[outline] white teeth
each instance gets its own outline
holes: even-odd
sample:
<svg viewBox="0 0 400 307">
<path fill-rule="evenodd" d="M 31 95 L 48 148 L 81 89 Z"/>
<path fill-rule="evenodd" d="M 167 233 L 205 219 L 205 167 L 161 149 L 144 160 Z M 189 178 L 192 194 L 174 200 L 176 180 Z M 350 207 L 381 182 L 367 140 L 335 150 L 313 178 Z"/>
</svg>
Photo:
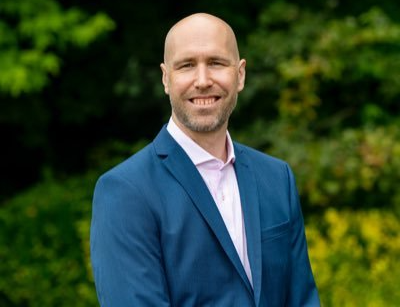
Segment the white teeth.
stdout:
<svg viewBox="0 0 400 307">
<path fill-rule="evenodd" d="M 197 105 L 209 105 L 215 102 L 217 100 L 214 98 L 196 98 L 192 99 L 193 103 Z"/>
</svg>

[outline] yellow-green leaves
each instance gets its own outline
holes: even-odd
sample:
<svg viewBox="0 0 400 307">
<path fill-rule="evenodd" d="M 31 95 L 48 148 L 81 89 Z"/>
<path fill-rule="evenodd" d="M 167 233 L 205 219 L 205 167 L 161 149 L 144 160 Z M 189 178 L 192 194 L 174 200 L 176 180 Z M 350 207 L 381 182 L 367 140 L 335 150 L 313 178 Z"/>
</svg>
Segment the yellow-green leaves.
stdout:
<svg viewBox="0 0 400 307">
<path fill-rule="evenodd" d="M 114 29 L 115 25 L 111 19 L 104 13 L 97 13 L 91 16 L 76 8 L 63 9 L 55 0 L 19 0 L 17 6 L 14 0 L 1 0 L 0 5 L 0 92 L 6 93 L 16 97 L 24 93 L 38 92 L 48 84 L 51 76 L 57 75 L 60 71 L 62 63 L 62 53 L 71 47 L 84 48 L 104 34 Z"/>
<path fill-rule="evenodd" d="M 344 306 L 342 307 L 374 306 L 379 307 L 396 306 L 400 300 L 400 292 L 397 287 L 400 282 L 400 268 L 398 264 L 400 257 L 400 221 L 389 211 L 369 210 L 354 211 L 346 210 L 338 210 L 331 208 L 321 216 L 311 218 L 307 226 L 307 234 L 310 257 L 323 306 L 327 307 Z"/>
</svg>

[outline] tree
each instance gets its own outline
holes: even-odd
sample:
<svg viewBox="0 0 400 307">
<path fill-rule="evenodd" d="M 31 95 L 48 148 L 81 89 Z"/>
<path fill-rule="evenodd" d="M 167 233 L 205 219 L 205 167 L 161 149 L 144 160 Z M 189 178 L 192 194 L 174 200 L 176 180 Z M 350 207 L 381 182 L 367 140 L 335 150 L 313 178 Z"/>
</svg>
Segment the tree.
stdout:
<svg viewBox="0 0 400 307">
<path fill-rule="evenodd" d="M 394 165 L 398 165 L 400 108 L 398 101 L 400 94 L 400 24 L 393 21 L 381 9 L 374 7 L 359 15 L 338 18 L 325 11 L 319 13 L 287 3 L 277 2 L 266 7 L 260 15 L 258 28 L 250 34 L 245 52 L 248 59 L 248 76 L 247 85 L 239 107 L 238 117 L 246 114 L 246 123 L 238 121 L 237 130 L 242 139 L 257 147 L 288 160 L 295 167 L 305 205 L 322 206 L 374 206 L 377 202 L 384 203 L 389 207 L 397 205 L 400 198 L 397 187 L 390 183 L 400 180 Z"/>
<path fill-rule="evenodd" d="M 62 63 L 61 54 L 66 51 L 68 47 L 86 48 L 89 44 L 115 27 L 113 22 L 105 13 L 97 13 L 90 17 L 78 8 L 63 9 L 56 1 L 40 0 L 22 0 L 18 1 L 4 0 L 0 4 L 0 51 L 1 55 L 0 60 L 0 92 L 16 97 L 21 95 L 41 91 L 50 81 L 50 77 L 59 74 Z"/>
<path fill-rule="evenodd" d="M 44 89 L 51 84 L 61 71 L 65 54 L 74 50 L 83 50 L 115 27 L 114 22 L 104 13 L 99 12 L 91 15 L 76 7 L 64 9 L 56 0 L 1 0 L 0 5 L 0 102 L 1 106 L 0 119 L 0 129 L 2 133 L 2 140 L 4 144 L 0 166 L 7 180 L 2 181 L 0 193 L 5 195 L 36 179 L 38 174 L 32 161 L 40 165 L 43 161 L 47 145 L 49 124 L 55 115 L 47 104 L 47 101 L 40 96 Z M 58 97 L 52 97 L 53 102 Z"/>
</svg>

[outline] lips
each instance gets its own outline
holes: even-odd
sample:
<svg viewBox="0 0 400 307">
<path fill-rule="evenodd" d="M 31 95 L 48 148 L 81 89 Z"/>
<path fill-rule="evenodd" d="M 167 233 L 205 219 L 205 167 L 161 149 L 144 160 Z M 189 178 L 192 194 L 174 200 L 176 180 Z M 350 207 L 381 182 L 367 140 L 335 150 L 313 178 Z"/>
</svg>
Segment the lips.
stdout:
<svg viewBox="0 0 400 307">
<path fill-rule="evenodd" d="M 191 103 L 196 104 L 194 105 L 204 106 L 211 105 L 215 103 L 221 97 L 217 96 L 208 96 L 206 97 L 196 97 L 189 99 Z"/>
</svg>

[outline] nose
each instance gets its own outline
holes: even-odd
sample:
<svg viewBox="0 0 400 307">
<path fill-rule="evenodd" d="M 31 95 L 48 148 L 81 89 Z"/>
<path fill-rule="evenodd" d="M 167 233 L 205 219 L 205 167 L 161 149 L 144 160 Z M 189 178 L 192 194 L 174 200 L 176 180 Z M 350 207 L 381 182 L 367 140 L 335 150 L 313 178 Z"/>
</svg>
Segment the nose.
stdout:
<svg viewBox="0 0 400 307">
<path fill-rule="evenodd" d="M 197 69 L 196 70 L 196 74 L 195 79 L 194 86 L 199 89 L 204 89 L 209 87 L 212 86 L 213 83 L 212 78 L 210 74 L 209 67 L 208 69 L 207 65 L 198 65 Z"/>
</svg>

